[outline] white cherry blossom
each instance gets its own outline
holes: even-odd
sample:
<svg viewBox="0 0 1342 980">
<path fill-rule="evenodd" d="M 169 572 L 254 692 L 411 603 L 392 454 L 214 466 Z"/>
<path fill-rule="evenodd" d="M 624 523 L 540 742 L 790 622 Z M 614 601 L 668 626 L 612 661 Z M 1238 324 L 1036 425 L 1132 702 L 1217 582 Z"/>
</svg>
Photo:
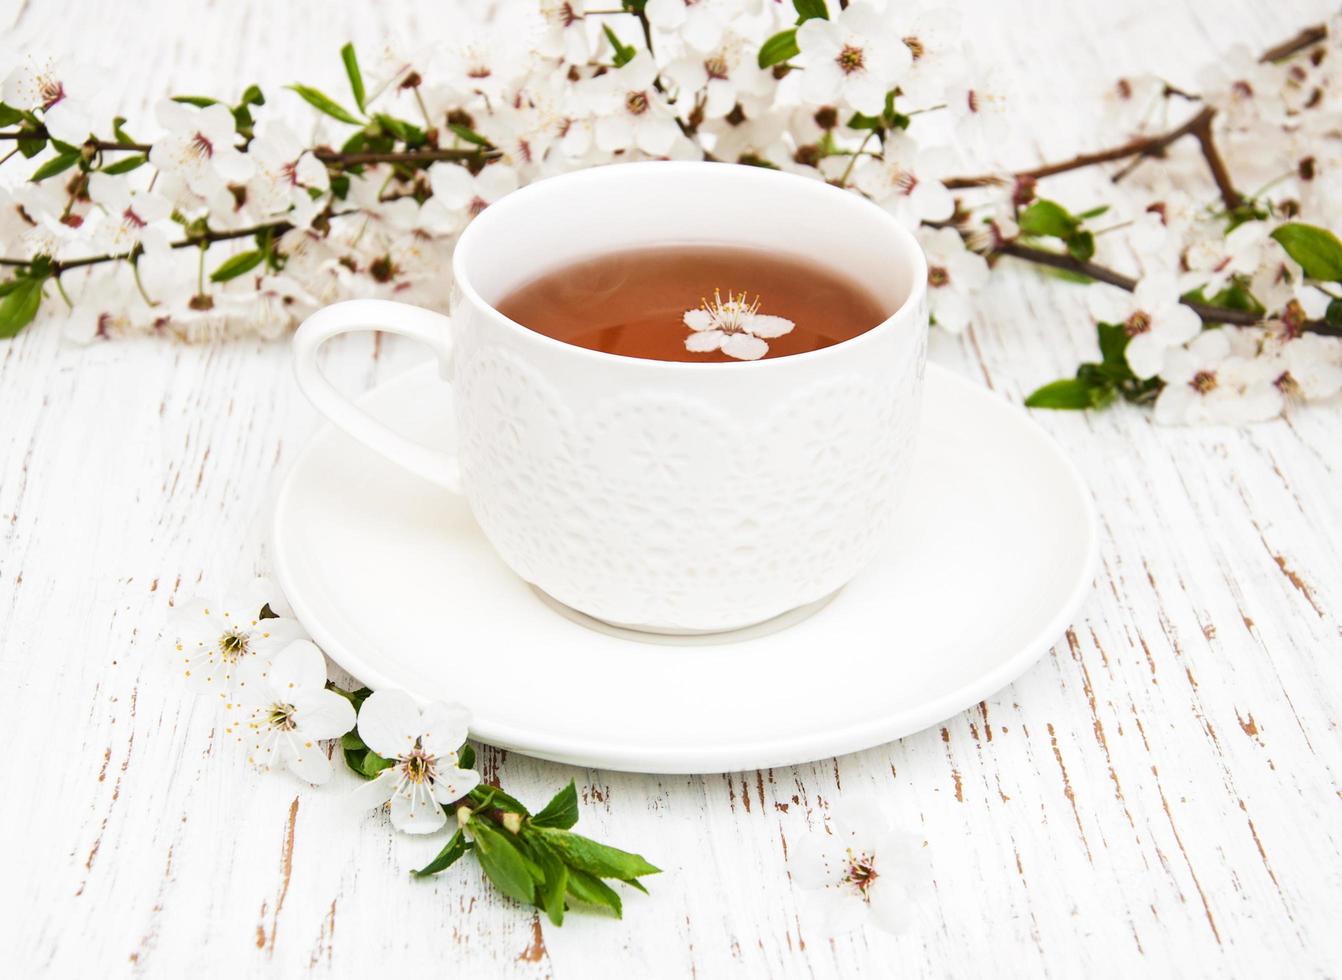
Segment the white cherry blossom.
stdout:
<svg viewBox="0 0 1342 980">
<path fill-rule="evenodd" d="M 247 746 L 247 760 L 260 771 L 284 768 L 311 784 L 323 784 L 330 778 L 332 766 L 320 742 L 343 735 L 355 726 L 355 710 L 347 698 L 325 688 L 327 677 L 326 661 L 320 650 L 308 640 L 296 640 L 284 648 L 268 663 L 253 659 L 241 665 L 237 685 L 237 716 L 225 731 Z"/>
<path fill-rule="evenodd" d="M 792 879 L 802 890 L 803 928 L 827 937 L 847 932 L 869 923 L 888 933 L 908 933 L 918 919 L 919 904 L 929 888 L 930 877 L 919 837 L 894 829 L 874 801 L 862 798 L 835 810 L 828 827 L 818 828 L 795 844 L 788 859 Z"/>
<path fill-rule="evenodd" d="M 62 332 L 65 339 L 76 344 L 85 344 L 152 331 L 153 312 L 140 295 L 134 284 L 129 266 L 122 262 L 93 272 L 74 297 L 73 308 L 66 314 Z"/>
<path fill-rule="evenodd" d="M 424 205 L 436 212 L 441 207 L 449 226 L 459 226 L 520 185 L 516 169 L 502 162 L 487 166 L 474 176 L 464 166 L 444 162 L 434 164 L 429 170 L 429 177 L 434 196 Z"/>
<path fill-rule="evenodd" d="M 1282 342 L 1271 355 L 1271 362 L 1277 372 L 1275 382 L 1283 394 L 1309 401 L 1328 399 L 1342 392 L 1342 339 L 1310 333 Z"/>
<path fill-rule="evenodd" d="M 928 266 L 928 301 L 933 318 L 938 325 L 954 333 L 961 333 L 968 324 L 973 312 L 972 295 L 987 282 L 989 269 L 986 259 L 967 248 L 961 235 L 954 228 L 922 229 L 918 237 L 926 255 Z"/>
<path fill-rule="evenodd" d="M 867 3 L 855 2 L 832 20 L 811 18 L 797 28 L 797 45 L 806 62 L 800 89 L 804 98 L 818 104 L 839 104 L 868 115 L 879 115 L 884 108 L 886 95 L 897 84 L 912 62 L 911 49 L 889 31 L 885 19 Z"/>
<path fill-rule="evenodd" d="M 71 145 L 81 144 L 89 138 L 93 127 L 92 109 L 89 102 L 97 91 L 97 84 L 87 69 L 71 64 L 59 64 L 51 59 L 28 55 L 7 75 L 0 90 L 0 96 L 5 104 L 18 109 L 40 112 L 43 125 L 54 138 Z"/>
<path fill-rule="evenodd" d="M 297 639 L 306 638 L 306 633 L 296 620 L 280 617 L 262 618 L 261 613 L 269 601 L 272 586 L 265 580 L 256 580 L 232 595 L 218 599 L 194 598 L 174 607 L 169 619 L 169 635 L 174 637 L 174 650 L 191 688 L 202 693 L 213 693 L 225 700 L 233 693 L 241 666 L 253 660 L 265 665 L 281 649 Z"/>
<path fill-rule="evenodd" d="M 378 808 L 390 801 L 391 822 L 396 829 L 413 834 L 431 833 L 443 827 L 448 819 L 443 807 L 463 797 L 480 783 L 477 772 L 459 768 L 457 752 L 467 737 L 469 714 L 462 706 L 435 702 L 421 709 L 409 695 L 396 689 L 375 692 L 364 701 L 358 715 L 359 738 L 374 752 L 394 764 L 355 791 L 358 804 Z"/>
<path fill-rule="evenodd" d="M 1180 290 L 1174 275 L 1165 272 L 1153 272 L 1142 278 L 1131 294 L 1096 286 L 1090 294 L 1091 314 L 1100 322 L 1123 325 L 1129 337 L 1126 352 L 1128 365 L 1136 376 L 1143 379 L 1152 377 L 1161 371 L 1167 349 L 1176 348 L 1196 337 L 1201 329 L 1201 321 L 1197 314 L 1179 302 Z"/>
<path fill-rule="evenodd" d="M 1185 347 L 1175 347 L 1166 351 L 1159 376 L 1165 384 L 1156 400 L 1154 419 L 1163 424 L 1186 424 L 1209 423 L 1240 424 L 1273 418 L 1281 412 L 1283 399 L 1272 360 L 1233 352 L 1234 328 L 1205 330 Z"/>
<path fill-rule="evenodd" d="M 151 191 L 132 189 L 125 179 L 98 172 L 89 174 L 87 190 L 90 199 L 102 209 L 104 216 L 93 231 L 93 239 L 97 246 L 108 254 L 127 255 L 140 243 L 147 249 L 163 249 L 168 247 L 168 233 L 174 227 L 171 222 L 172 205 L 167 199 Z"/>
<path fill-rule="evenodd" d="M 248 155 L 256 162 L 256 174 L 248 184 L 247 203 L 262 216 L 286 215 L 294 226 L 306 227 L 320 209 L 320 196 L 315 201 L 312 192 L 324 193 L 331 187 L 327 169 L 283 121 L 273 120 L 267 122 L 248 148 Z"/>
<path fill-rule="evenodd" d="M 596 117 L 594 131 L 596 147 L 610 153 L 634 147 L 652 156 L 663 156 L 669 152 L 680 133 L 672 112 L 654 86 L 657 73 L 656 65 L 646 52 L 639 52 L 625 65 L 589 82 Z"/>
<path fill-rule="evenodd" d="M 674 33 L 688 48 L 701 53 L 708 53 L 718 46 L 730 25 L 758 10 L 760 3 L 756 0 L 669 0 L 648 0 L 644 11 L 652 26 L 660 33 Z"/>
<path fill-rule="evenodd" d="M 728 293 L 725 300 L 716 289 L 712 301 L 705 300 L 700 307 L 683 313 L 683 323 L 693 331 L 686 339 L 685 346 L 689 352 L 704 353 L 720 350 L 728 356 L 742 360 L 757 360 L 768 352 L 767 340 L 785 335 L 795 327 L 794 322 L 783 317 L 759 313 L 760 299 L 748 300 L 745 294 Z"/>
<path fill-rule="evenodd" d="M 697 106 L 704 119 L 719 119 L 731 113 L 740 101 L 748 108 L 760 106 L 774 90 L 776 83 L 771 72 L 759 68 L 756 57 L 756 47 L 743 36 L 727 31 L 716 46 L 704 53 L 679 59 L 667 66 L 663 74 L 674 83 L 678 91 L 688 96 L 677 103 L 682 116 L 687 118 Z"/>
<path fill-rule="evenodd" d="M 910 52 L 911 64 L 899 81 L 901 106 L 909 110 L 926 109 L 945 102 L 947 81 L 962 73 L 960 47 L 963 19 L 960 12 L 949 6 L 917 9 L 906 22 L 901 16 L 896 32 Z"/>
<path fill-rule="evenodd" d="M 559 58 L 571 64 L 586 64 L 591 54 L 591 46 L 587 28 L 584 0 L 540 0 L 539 11 L 542 22 L 541 35 L 537 44 L 539 52 L 548 57 Z"/>
<path fill-rule="evenodd" d="M 862 156 L 857 160 L 852 177 L 853 183 L 871 198 L 881 204 L 911 230 L 917 228 L 925 221 L 942 221 L 951 217 L 954 210 L 954 197 L 941 181 L 951 170 L 956 156 L 944 147 L 923 148 L 905 133 L 900 132 L 887 138 L 882 158 Z"/>
<path fill-rule="evenodd" d="M 219 192 L 226 191 L 227 185 L 245 183 L 254 173 L 254 162 L 236 146 L 239 141 L 233 116 L 227 107 L 217 104 L 200 108 L 164 99 L 156 107 L 157 120 L 168 132 L 153 142 L 149 157 L 151 163 L 162 172 L 180 175 L 191 191 L 207 199 L 218 199 Z"/>
</svg>

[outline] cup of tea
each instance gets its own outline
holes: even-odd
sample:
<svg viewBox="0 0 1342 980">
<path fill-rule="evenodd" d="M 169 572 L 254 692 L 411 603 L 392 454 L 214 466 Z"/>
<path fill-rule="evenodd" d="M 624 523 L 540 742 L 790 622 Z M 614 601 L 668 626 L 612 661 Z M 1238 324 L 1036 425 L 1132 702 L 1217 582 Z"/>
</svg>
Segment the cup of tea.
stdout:
<svg viewBox="0 0 1342 980">
<path fill-rule="evenodd" d="M 608 624 L 653 633 L 708 633 L 752 627 L 827 598 L 849 581 L 882 546 L 908 475 L 918 422 L 928 321 L 926 261 L 916 241 L 888 212 L 856 195 L 807 178 L 754 167 L 713 163 L 649 162 L 595 167 L 533 183 L 488 206 L 463 232 L 454 253 L 452 315 L 382 300 L 354 300 L 325 307 L 302 324 L 293 341 L 298 384 L 319 411 L 345 432 L 394 463 L 465 498 L 489 541 L 516 574 L 563 605 Z M 318 348 L 335 334 L 379 329 L 415 338 L 433 349 L 452 392 L 457 440 L 452 456 L 416 444 L 370 417 L 332 387 L 318 368 Z"/>
</svg>

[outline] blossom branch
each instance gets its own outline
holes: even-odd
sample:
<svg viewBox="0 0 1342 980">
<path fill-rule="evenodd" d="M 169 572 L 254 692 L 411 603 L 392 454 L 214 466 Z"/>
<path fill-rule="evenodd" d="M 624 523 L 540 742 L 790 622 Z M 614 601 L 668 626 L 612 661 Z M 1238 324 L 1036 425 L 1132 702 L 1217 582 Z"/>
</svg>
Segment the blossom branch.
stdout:
<svg viewBox="0 0 1342 980">
<path fill-rule="evenodd" d="M 1097 263 L 1077 259 L 1069 255 L 1036 248 L 1012 241 L 994 247 L 993 254 L 1011 256 L 1026 261 L 1080 275 L 1131 292 L 1137 287 L 1137 280 Z M 1253 326 L 1263 324 L 1265 317 L 1251 311 L 1231 309 L 1181 298 L 1181 303 L 1194 311 L 1204 322 L 1242 326 Z M 1301 328 L 1306 331 L 1335 336 L 1342 335 L 1342 327 L 1332 325 L 1323 320 L 1306 321 Z"/>
</svg>

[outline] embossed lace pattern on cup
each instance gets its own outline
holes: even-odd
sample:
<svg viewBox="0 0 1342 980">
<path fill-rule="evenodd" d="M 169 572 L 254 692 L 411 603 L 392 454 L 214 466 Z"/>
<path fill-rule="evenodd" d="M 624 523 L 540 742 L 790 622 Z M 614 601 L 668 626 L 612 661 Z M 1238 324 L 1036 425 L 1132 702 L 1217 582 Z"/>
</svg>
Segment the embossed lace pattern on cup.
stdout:
<svg viewBox="0 0 1342 980">
<path fill-rule="evenodd" d="M 516 353 L 486 347 L 456 366 L 463 476 L 477 519 L 506 564 L 560 601 L 596 618 L 648 627 L 677 623 L 684 608 L 702 609 L 701 629 L 736 627 L 815 600 L 839 588 L 872 556 L 888 527 L 911 452 L 923 359 L 921 349 L 887 382 L 854 373 L 833 375 L 798 388 L 758 418 L 735 418 L 708 400 L 678 393 L 632 391 L 598 401 L 577 417 L 545 379 Z"/>
</svg>

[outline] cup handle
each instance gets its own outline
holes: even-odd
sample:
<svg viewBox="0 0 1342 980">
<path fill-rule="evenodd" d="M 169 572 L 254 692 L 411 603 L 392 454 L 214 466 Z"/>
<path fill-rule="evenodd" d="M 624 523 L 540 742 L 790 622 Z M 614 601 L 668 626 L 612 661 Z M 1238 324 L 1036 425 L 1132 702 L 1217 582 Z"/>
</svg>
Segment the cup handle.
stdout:
<svg viewBox="0 0 1342 980">
<path fill-rule="evenodd" d="M 340 393 L 322 374 L 317 363 L 318 350 L 328 339 L 344 333 L 368 330 L 382 330 L 415 339 L 429 346 L 438 358 L 441 374 L 446 380 L 451 368 L 452 347 L 449 317 L 407 304 L 382 300 L 362 299 L 342 302 L 323 308 L 306 319 L 295 333 L 293 343 L 295 375 L 300 389 L 320 413 L 354 439 L 418 476 L 454 492 L 462 493 L 459 461 L 455 456 L 427 448 L 401 435 L 375 419 Z"/>
</svg>

